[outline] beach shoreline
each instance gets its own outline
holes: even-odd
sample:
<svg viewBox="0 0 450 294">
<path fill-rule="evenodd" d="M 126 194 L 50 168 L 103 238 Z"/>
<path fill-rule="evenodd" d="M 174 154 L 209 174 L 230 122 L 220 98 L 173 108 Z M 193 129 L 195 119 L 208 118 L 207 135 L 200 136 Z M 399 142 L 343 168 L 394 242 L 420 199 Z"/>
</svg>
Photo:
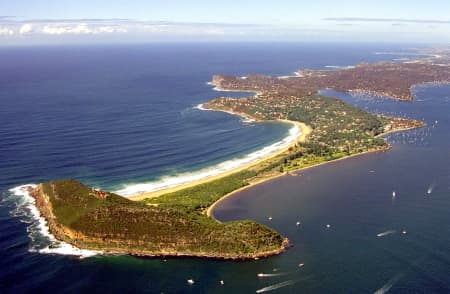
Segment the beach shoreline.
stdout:
<svg viewBox="0 0 450 294">
<path fill-rule="evenodd" d="M 305 124 L 300 122 L 280 119 L 276 121 L 291 124 L 297 128 L 298 135 L 288 145 L 254 161 L 250 162 L 215 175 L 208 176 L 204 178 L 181 184 L 175 186 L 129 196 L 127 198 L 131 200 L 138 201 L 145 199 L 157 197 L 166 194 L 178 191 L 183 189 L 188 188 L 222 178 L 241 171 L 249 169 L 265 161 L 273 158 L 287 152 L 299 142 L 305 142 L 307 135 L 313 130 Z M 239 116 L 245 119 L 250 119 L 255 120 L 254 118 L 240 113 L 234 113 L 230 111 L 226 111 L 210 109 L 214 111 L 220 111 Z M 210 110 L 209 108 L 204 110 Z"/>
</svg>

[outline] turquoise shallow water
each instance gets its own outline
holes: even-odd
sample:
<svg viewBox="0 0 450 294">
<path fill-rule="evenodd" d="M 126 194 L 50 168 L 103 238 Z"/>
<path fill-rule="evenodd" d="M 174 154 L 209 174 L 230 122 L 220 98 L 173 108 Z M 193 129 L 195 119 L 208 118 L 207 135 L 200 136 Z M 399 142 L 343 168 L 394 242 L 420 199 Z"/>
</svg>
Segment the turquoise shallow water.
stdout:
<svg viewBox="0 0 450 294">
<path fill-rule="evenodd" d="M 374 61 L 389 57 L 372 54 L 377 51 L 401 50 L 396 46 L 320 44 L 211 44 L 205 45 L 174 44 L 145 46 L 4 48 L 0 50 L 0 100 L 0 173 L 0 289 L 4 292 L 73 292 L 91 291 L 169 293 L 252 293 L 263 288 L 279 293 L 350 293 L 373 292 L 384 287 L 394 292 L 449 292 L 448 218 L 449 138 L 449 87 L 417 88 L 417 102 L 409 103 L 353 97 L 337 93 L 327 93 L 373 111 L 424 119 L 429 123 L 426 128 L 388 136 L 394 148 L 386 153 L 373 154 L 301 172 L 300 176 L 279 179 L 248 190 L 222 203 L 215 212 L 220 219 L 253 219 L 272 226 L 293 241 L 294 247 L 280 256 L 249 262 L 229 262 L 194 259 L 143 259 L 124 256 L 115 257 L 99 256 L 82 259 L 72 256 L 39 253 L 31 251 L 52 244 L 37 232 L 36 221 L 30 217 L 28 205 L 7 190 L 15 186 L 68 176 L 105 189 L 115 189 L 190 172 L 247 154 L 284 137 L 288 129 L 285 125 L 245 123 L 241 119 L 223 113 L 200 111 L 194 106 L 223 94 L 213 91 L 206 83 L 215 72 L 243 75 L 253 72 L 285 75 L 299 68 L 322 68 L 328 65 L 349 65 L 365 60 Z M 376 235 L 391 230 L 396 232 L 380 237 Z M 268 277 L 257 278 L 258 273 L 273 274 Z M 195 285 L 188 285 L 186 279 L 195 279 Z M 397 197 L 391 201 L 394 189 Z"/>
</svg>

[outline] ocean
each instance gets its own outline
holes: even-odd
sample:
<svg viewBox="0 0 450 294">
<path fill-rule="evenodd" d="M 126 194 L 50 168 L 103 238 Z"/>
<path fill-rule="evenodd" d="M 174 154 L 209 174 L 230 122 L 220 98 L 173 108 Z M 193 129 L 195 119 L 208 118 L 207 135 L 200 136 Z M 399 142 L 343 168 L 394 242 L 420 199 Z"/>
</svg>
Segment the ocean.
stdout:
<svg viewBox="0 0 450 294">
<path fill-rule="evenodd" d="M 269 225 L 293 241 L 294 247 L 279 256 L 247 262 L 235 262 L 187 258 L 179 259 L 152 259 L 123 256 L 105 256 L 75 250 L 48 238 L 31 202 L 18 187 L 59 178 L 74 178 L 92 186 L 128 194 L 165 186 L 247 160 L 289 136 L 291 126 L 280 123 L 257 123 L 224 113 L 200 110 L 198 105 L 219 96 L 244 97 L 250 93 L 217 92 L 207 84 L 215 73 L 243 76 L 252 73 L 287 75 L 300 68 L 322 69 L 399 58 L 382 52 L 411 50 L 416 45 L 261 43 L 234 43 L 179 44 L 28 47 L 0 47 L 0 233 L 0 290 L 5 293 L 56 292 L 76 293 L 85 291 L 167 293 L 259 293 L 271 291 L 275 293 L 415 293 L 441 293 L 450 291 L 449 177 L 450 155 L 449 120 L 450 86 L 419 86 L 414 89 L 417 100 L 411 103 L 361 95 L 352 95 L 326 90 L 323 94 L 339 98 L 373 112 L 425 120 L 427 127 L 386 136 L 393 147 L 390 151 L 365 155 L 302 171 L 295 177 L 283 177 L 246 190 L 218 205 L 214 213 L 219 220 L 251 219 Z M 189 285 L 186 279 L 193 279 L 196 283 Z"/>
</svg>

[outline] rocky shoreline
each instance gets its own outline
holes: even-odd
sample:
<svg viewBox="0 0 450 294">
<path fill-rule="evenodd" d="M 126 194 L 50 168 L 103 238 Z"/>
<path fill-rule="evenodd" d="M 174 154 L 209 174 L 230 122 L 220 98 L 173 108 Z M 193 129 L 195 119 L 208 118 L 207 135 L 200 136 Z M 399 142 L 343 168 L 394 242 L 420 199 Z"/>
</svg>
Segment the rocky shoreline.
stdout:
<svg viewBox="0 0 450 294">
<path fill-rule="evenodd" d="M 88 236 L 83 233 L 69 228 L 60 223 L 58 223 L 54 214 L 50 197 L 44 193 L 43 184 L 39 184 L 35 189 L 30 189 L 30 194 L 35 200 L 35 204 L 40 214 L 45 220 L 49 229 L 49 233 L 54 236 L 56 240 L 67 243 L 77 248 L 82 249 L 101 251 L 104 255 L 118 255 L 125 254 L 140 257 L 158 258 L 175 257 L 189 257 L 224 260 L 247 260 L 264 258 L 282 253 L 292 246 L 288 239 L 284 238 L 279 248 L 273 250 L 257 252 L 257 253 L 240 254 L 224 253 L 219 252 L 215 253 L 184 251 L 180 251 L 168 249 L 157 251 L 141 249 L 136 248 L 143 245 L 140 240 L 130 240 L 108 239 L 104 237 L 96 237 Z"/>
</svg>

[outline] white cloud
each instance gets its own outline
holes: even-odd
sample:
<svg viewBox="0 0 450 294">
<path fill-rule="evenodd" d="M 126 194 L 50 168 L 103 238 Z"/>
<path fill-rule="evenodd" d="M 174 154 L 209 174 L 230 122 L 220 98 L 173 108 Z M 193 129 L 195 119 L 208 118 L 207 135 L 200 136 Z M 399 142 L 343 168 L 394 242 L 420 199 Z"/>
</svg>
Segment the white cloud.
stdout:
<svg viewBox="0 0 450 294">
<path fill-rule="evenodd" d="M 0 27 L 0 36 L 7 36 L 14 35 L 14 31 L 8 28 L 4 27 Z"/>
<path fill-rule="evenodd" d="M 30 24 L 23 24 L 20 29 L 19 32 L 21 34 L 27 34 L 32 32 L 33 30 L 33 26 Z"/>
<path fill-rule="evenodd" d="M 94 31 L 94 33 L 124 33 L 128 32 L 127 28 L 122 27 L 108 26 L 103 26 L 96 28 Z"/>
<path fill-rule="evenodd" d="M 69 26 L 51 25 L 47 25 L 42 28 L 41 32 L 45 34 L 55 35 L 72 34 L 87 34 L 92 33 L 90 29 L 88 28 L 86 24 L 79 24 L 75 26 Z"/>
<path fill-rule="evenodd" d="M 287 25 L 267 25 L 245 24 L 215 23 L 174 22 L 164 21 L 144 21 L 121 19 L 45 19 L 29 20 L 3 19 L 0 23 L 0 37 L 11 43 L 18 42 L 52 43 L 65 42 L 122 42 L 142 40 L 168 41 L 193 40 L 288 40 L 327 40 L 332 41 L 375 40 L 386 41 L 402 39 L 415 41 L 419 39 L 424 42 L 448 39 L 450 35 L 447 23 L 432 23 L 437 28 L 424 27 L 424 21 L 411 23 L 411 20 L 389 23 L 398 19 L 390 19 L 385 23 L 378 19 L 370 21 L 374 23 L 381 22 L 377 26 L 363 23 L 361 19 L 345 19 L 325 19 L 339 22 L 333 26 L 325 22 L 311 26 Z M 27 38 L 19 37 L 26 34 Z"/>
<path fill-rule="evenodd" d="M 211 35 L 222 36 L 226 34 L 224 30 L 223 29 L 215 28 L 211 28 L 213 29 L 208 29 L 204 30 L 204 33 L 208 35 Z"/>
<path fill-rule="evenodd" d="M 164 32 L 170 30 L 170 26 L 169 25 L 151 24 L 144 24 L 142 25 L 136 25 L 136 28 L 148 32 Z"/>
<path fill-rule="evenodd" d="M 55 35 L 62 35 L 71 34 L 75 35 L 94 34 L 102 34 L 119 33 L 123 33 L 128 32 L 126 28 L 115 26 L 100 26 L 90 25 L 82 23 L 83 24 L 74 24 L 70 25 L 64 24 L 56 24 L 46 25 L 39 31 L 44 34 Z"/>
</svg>

